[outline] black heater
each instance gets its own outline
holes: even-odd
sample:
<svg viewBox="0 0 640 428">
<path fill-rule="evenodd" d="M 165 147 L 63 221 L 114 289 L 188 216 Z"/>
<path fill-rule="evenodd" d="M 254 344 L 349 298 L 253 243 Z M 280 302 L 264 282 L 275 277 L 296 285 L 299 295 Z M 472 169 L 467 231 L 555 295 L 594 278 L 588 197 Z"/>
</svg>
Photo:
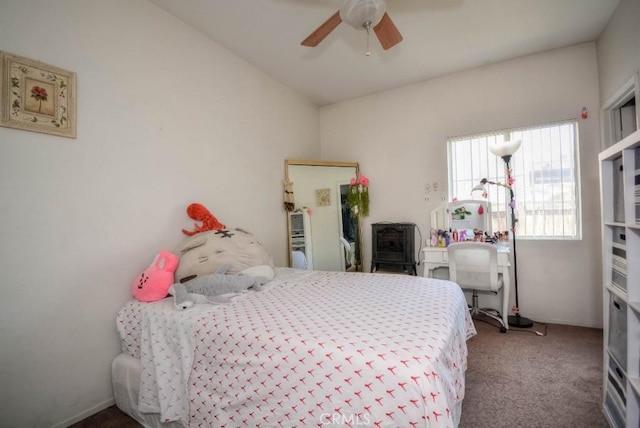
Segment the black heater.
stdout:
<svg viewBox="0 0 640 428">
<path fill-rule="evenodd" d="M 401 270 L 417 276 L 417 271 L 415 253 L 415 231 L 416 225 L 412 223 L 374 223 L 372 226 L 372 255 L 371 272 L 375 272 L 381 268 L 392 270 Z"/>
</svg>

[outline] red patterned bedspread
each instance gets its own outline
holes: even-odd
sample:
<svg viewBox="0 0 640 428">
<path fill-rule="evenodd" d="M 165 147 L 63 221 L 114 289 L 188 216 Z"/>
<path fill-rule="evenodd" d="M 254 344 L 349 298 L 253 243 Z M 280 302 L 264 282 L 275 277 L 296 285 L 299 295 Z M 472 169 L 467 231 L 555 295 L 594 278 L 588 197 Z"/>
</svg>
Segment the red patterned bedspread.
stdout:
<svg viewBox="0 0 640 428">
<path fill-rule="evenodd" d="M 247 427 L 365 426 L 380 427 L 455 427 L 458 423 L 464 394 L 467 351 L 466 340 L 476 334 L 460 287 L 452 282 L 404 275 L 303 271 L 281 269 L 267 290 L 247 293 L 227 305 L 198 305 L 184 311 L 175 310 L 171 298 L 152 303 L 127 302 L 118 314 L 117 323 L 124 352 L 142 360 L 142 373 L 139 403 L 141 411 L 158 412 L 165 421 L 177 420 L 188 426 Z"/>
</svg>

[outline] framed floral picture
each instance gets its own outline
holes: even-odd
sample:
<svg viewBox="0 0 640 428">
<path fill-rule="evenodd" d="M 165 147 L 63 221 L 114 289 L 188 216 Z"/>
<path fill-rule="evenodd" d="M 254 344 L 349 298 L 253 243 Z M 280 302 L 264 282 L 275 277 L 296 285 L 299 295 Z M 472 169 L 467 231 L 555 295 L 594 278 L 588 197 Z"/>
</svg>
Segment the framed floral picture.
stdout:
<svg viewBox="0 0 640 428">
<path fill-rule="evenodd" d="M 33 60 L 4 52 L 0 52 L 0 126 L 51 134 L 72 138 L 76 138 L 76 73 Z"/>
<path fill-rule="evenodd" d="M 316 206 L 331 206 L 330 189 L 326 188 L 324 189 L 317 189 L 316 192 Z"/>
</svg>

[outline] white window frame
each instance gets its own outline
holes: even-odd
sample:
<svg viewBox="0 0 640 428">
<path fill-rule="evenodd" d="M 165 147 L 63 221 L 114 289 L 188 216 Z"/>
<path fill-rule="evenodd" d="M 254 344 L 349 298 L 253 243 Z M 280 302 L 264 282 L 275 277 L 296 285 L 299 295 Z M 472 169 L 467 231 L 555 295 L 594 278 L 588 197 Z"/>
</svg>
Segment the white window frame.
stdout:
<svg viewBox="0 0 640 428">
<path fill-rule="evenodd" d="M 506 179 L 505 162 L 487 150 L 490 145 L 511 140 L 522 140 L 521 148 L 511 157 L 510 165 L 515 182 L 513 186 L 516 204 L 516 231 L 518 239 L 541 240 L 582 240 L 581 198 L 580 197 L 579 140 L 577 119 L 546 124 L 449 138 L 447 142 L 448 149 L 449 199 L 471 199 L 471 190 L 483 178 L 497 182 L 504 183 Z M 511 230 L 510 210 L 507 206 L 509 196 L 508 189 L 498 186 L 487 184 L 488 200 L 492 203 L 493 231 Z M 573 215 L 575 227 L 571 227 L 571 222 L 560 221 L 566 214 L 551 220 L 535 215 L 536 211 L 545 212 L 544 207 L 550 203 L 554 204 L 549 211 L 567 210 L 567 204 L 573 207 Z M 542 192 L 546 197 L 549 191 L 556 191 L 552 200 L 536 198 Z M 559 140 L 567 153 L 563 156 L 553 143 Z M 564 179 L 564 174 L 573 167 L 574 181 Z M 456 179 L 456 166 L 465 170 L 461 177 Z M 536 226 L 541 219 L 544 223 L 543 233 L 537 232 L 541 228 Z M 550 131 L 563 132 L 562 138 L 558 135 L 551 136 Z M 562 191 L 558 192 L 557 174 L 560 178 Z M 454 144 L 462 144 L 467 147 L 455 149 Z M 541 205 L 544 210 L 537 210 L 535 205 Z M 470 151 L 471 156 L 458 155 Z M 541 164 L 540 168 L 533 168 L 534 164 Z M 565 158 L 573 153 L 572 159 Z M 550 133 L 543 138 L 543 133 Z"/>
</svg>

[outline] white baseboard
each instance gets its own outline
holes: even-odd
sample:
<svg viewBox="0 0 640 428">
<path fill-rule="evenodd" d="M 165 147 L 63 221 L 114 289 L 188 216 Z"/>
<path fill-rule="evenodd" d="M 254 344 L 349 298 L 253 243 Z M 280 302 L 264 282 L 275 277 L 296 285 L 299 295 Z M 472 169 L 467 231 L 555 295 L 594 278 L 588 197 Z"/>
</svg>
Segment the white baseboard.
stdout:
<svg viewBox="0 0 640 428">
<path fill-rule="evenodd" d="M 56 424 L 51 427 L 53 428 L 64 428 L 68 427 L 89 417 L 115 404 L 115 399 L 111 398 L 84 411 L 62 422 Z"/>
<path fill-rule="evenodd" d="M 543 319 L 538 319 L 534 317 L 527 315 L 523 315 L 535 322 L 543 324 L 555 324 L 571 326 L 598 329 L 602 330 L 603 328 L 602 324 L 580 323 L 579 322 L 556 319 L 547 320 Z"/>
</svg>

